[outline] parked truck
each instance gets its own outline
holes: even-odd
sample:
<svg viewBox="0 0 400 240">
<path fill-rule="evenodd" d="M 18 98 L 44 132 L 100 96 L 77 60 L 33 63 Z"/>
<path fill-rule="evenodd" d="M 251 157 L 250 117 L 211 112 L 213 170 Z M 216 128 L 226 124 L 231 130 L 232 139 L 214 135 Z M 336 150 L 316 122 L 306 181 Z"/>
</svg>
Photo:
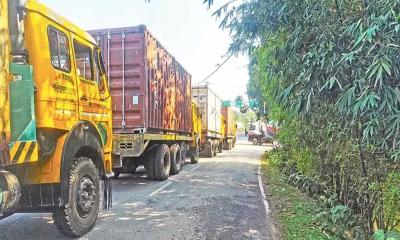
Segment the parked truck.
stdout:
<svg viewBox="0 0 400 240">
<path fill-rule="evenodd" d="M 237 126 L 235 118 L 235 114 L 234 110 L 228 107 L 223 107 L 221 110 L 221 114 L 222 114 L 224 121 L 223 127 L 225 128 L 223 132 L 224 133 L 223 138 L 223 142 L 224 150 L 230 150 L 234 147 L 236 142 Z"/>
<path fill-rule="evenodd" d="M 162 181 L 167 179 L 170 174 L 178 174 L 185 160 L 190 146 L 194 147 L 199 137 L 193 132 L 192 111 L 191 76 L 161 44 L 149 31 L 145 26 L 141 26 L 122 28 L 104 29 L 89 31 L 98 42 L 104 52 L 104 61 L 109 78 L 112 98 L 113 120 L 113 169 L 117 176 L 122 172 L 133 173 L 139 165 L 144 165 L 146 170 L 148 179 Z"/>
<path fill-rule="evenodd" d="M 101 59 L 101 54 L 95 40 L 86 32 L 45 6 L 34 0 L 0 0 L 0 121 L 0 219 L 18 212 L 51 212 L 56 226 L 63 234 L 74 237 L 82 236 L 92 228 L 98 215 L 102 196 L 106 208 L 111 202 L 111 189 L 110 180 L 113 174 L 111 158 L 112 136 L 111 100 L 107 84 L 107 77 Z"/>
<path fill-rule="evenodd" d="M 217 155 L 217 151 L 222 152 L 223 144 L 223 127 L 220 127 L 223 125 L 223 121 L 221 118 L 221 111 L 222 101 L 206 84 L 205 86 L 193 86 L 192 88 L 194 101 L 198 104 L 202 118 L 202 131 L 201 142 L 200 146 L 201 154 L 206 157 L 213 157 Z"/>
<path fill-rule="evenodd" d="M 193 135 L 193 140 L 190 145 L 189 152 L 189 154 L 191 158 L 191 162 L 194 164 L 198 163 L 200 156 L 201 139 L 202 135 L 202 117 L 198 104 L 194 101 L 192 99 L 192 123 L 193 129 L 192 127 Z"/>
</svg>

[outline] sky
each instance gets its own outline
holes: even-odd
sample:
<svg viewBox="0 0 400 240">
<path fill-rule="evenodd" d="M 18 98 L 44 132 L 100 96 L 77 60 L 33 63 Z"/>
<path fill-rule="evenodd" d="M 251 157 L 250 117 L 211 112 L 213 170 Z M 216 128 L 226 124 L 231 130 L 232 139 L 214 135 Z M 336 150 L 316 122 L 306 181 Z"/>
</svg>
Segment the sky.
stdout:
<svg viewBox="0 0 400 240">
<path fill-rule="evenodd" d="M 207 9 L 206 5 L 202 4 L 202 0 L 151 0 L 149 4 L 142 0 L 83 0 L 40 0 L 45 4 L 68 19 L 86 30 L 105 28 L 134 26 L 144 24 L 162 44 L 187 70 L 192 75 L 194 84 L 201 81 L 216 69 L 217 65 L 224 61 L 231 40 L 228 31 L 220 30 L 218 20 L 211 16 L 213 11 Z M 249 78 L 247 69 L 248 59 L 245 55 L 230 59 L 217 73 L 207 80 L 212 89 L 224 100 L 234 100 L 237 95 L 246 96 L 246 85 Z M 218 6 L 223 4 L 225 0 L 216 0 L 214 5 Z"/>
</svg>

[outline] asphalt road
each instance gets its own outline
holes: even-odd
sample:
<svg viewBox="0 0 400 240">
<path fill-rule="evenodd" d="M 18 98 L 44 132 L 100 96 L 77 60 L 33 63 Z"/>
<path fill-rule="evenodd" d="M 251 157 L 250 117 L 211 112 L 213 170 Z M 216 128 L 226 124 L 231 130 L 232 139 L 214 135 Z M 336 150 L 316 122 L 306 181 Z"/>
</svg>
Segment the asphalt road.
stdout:
<svg viewBox="0 0 400 240">
<path fill-rule="evenodd" d="M 155 182 L 146 180 L 144 173 L 132 175 L 121 175 L 120 179 L 113 182 L 113 209 L 109 212 L 102 212 L 94 229 L 81 239 L 129 239 L 148 240 L 157 239 L 161 240 L 208 239 L 244 240 L 249 239 L 256 240 L 272 239 L 272 220 L 267 216 L 259 186 L 257 174 L 260 156 L 267 150 L 267 146 L 255 146 L 239 142 L 234 150 L 225 152 L 212 159 L 201 159 L 198 165 L 186 165 L 181 173 L 164 182 Z M 16 214 L 0 222 L 0 239 L 67 239 L 56 230 L 50 214 Z"/>
</svg>

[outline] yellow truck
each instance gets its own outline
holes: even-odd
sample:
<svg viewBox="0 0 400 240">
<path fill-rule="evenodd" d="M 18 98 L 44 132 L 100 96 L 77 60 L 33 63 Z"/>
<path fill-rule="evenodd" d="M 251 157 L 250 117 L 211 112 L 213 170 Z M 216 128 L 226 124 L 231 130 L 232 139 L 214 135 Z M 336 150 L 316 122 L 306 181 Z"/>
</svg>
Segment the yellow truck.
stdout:
<svg viewBox="0 0 400 240">
<path fill-rule="evenodd" d="M 102 197 L 105 209 L 111 205 L 111 187 L 110 180 L 113 176 L 111 155 L 112 145 L 112 116 L 111 97 L 107 84 L 107 78 L 100 51 L 95 41 L 89 34 L 37 1 L 33 0 L 0 0 L 0 92 L 0 217 L 3 218 L 17 212 L 51 212 L 56 226 L 65 235 L 75 237 L 84 235 L 93 227 L 99 212 Z"/>
<path fill-rule="evenodd" d="M 223 123 L 221 111 L 222 101 L 211 88 L 207 85 L 200 86 L 193 86 L 192 91 L 193 99 L 198 105 L 201 114 L 202 124 L 202 129 L 200 149 L 200 154 L 205 157 L 211 158 L 216 156 L 218 152 L 222 152 L 223 146 L 222 147 L 223 141 L 222 127 Z"/>
<path fill-rule="evenodd" d="M 192 134 L 193 140 L 191 144 L 190 143 L 189 154 L 191 158 L 191 162 L 194 164 L 197 164 L 199 160 L 200 156 L 201 137 L 202 135 L 202 117 L 198 104 L 194 101 L 192 101 L 192 125 L 193 123 Z"/>
<path fill-rule="evenodd" d="M 224 150 L 230 150 L 235 147 L 236 142 L 237 128 L 237 127 L 234 110 L 228 107 L 223 107 L 221 108 L 221 112 L 223 119 L 223 142 Z"/>
</svg>

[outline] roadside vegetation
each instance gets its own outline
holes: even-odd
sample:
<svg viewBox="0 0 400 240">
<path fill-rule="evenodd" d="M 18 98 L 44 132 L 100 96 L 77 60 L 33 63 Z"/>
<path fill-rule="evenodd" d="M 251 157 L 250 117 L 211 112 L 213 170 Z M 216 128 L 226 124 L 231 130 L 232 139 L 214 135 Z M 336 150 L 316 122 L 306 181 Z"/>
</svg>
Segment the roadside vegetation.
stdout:
<svg viewBox="0 0 400 240">
<path fill-rule="evenodd" d="M 265 175 L 270 204 L 271 204 L 273 217 L 277 220 L 283 239 L 311 240 L 337 239 L 319 227 L 317 215 L 322 211 L 322 209 L 318 202 L 308 197 L 298 189 L 287 182 L 287 176 L 279 171 L 278 167 L 272 164 L 269 160 L 268 154 L 263 157 L 263 163 L 262 168 Z"/>
<path fill-rule="evenodd" d="M 281 128 L 277 137 L 283 147 L 270 156 L 275 165 L 288 176 L 289 182 L 325 204 L 328 210 L 320 214 L 323 229 L 336 235 L 341 239 L 399 239 L 400 223 L 400 47 L 400 2 L 396 0 L 241 0 L 232 0 L 215 12 L 215 16 L 221 20 L 221 27 L 229 30 L 233 39 L 230 49 L 230 54 L 248 53 L 251 61 L 249 68 L 251 79 L 247 89 L 250 98 L 267 104 L 266 118 L 280 122 Z M 213 4 L 213 0 L 203 0 L 209 4 Z"/>
</svg>

